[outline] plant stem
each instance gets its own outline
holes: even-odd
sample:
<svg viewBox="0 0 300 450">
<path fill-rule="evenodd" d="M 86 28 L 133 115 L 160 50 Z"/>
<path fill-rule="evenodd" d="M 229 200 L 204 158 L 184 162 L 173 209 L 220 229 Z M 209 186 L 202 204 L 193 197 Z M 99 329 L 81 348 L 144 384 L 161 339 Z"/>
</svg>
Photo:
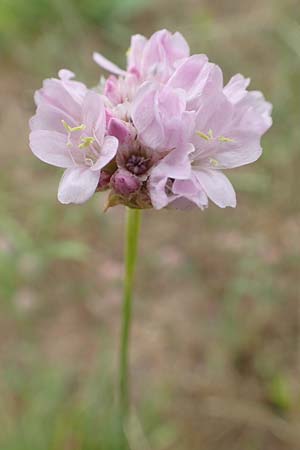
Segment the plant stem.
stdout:
<svg viewBox="0 0 300 450">
<path fill-rule="evenodd" d="M 134 275 L 136 265 L 139 231 L 140 227 L 141 215 L 140 210 L 127 208 L 126 236 L 125 237 L 125 269 L 123 301 L 122 316 L 121 344 L 120 351 L 120 365 L 119 396 L 121 420 L 123 429 L 128 416 L 129 408 L 129 388 L 128 365 L 129 342 L 131 321 L 132 317 L 132 299 Z"/>
</svg>

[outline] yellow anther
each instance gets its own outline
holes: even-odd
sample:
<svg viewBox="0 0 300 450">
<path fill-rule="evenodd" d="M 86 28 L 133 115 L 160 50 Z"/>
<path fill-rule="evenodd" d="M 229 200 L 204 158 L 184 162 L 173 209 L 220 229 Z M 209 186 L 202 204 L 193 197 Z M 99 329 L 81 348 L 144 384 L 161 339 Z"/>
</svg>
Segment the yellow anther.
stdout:
<svg viewBox="0 0 300 450">
<path fill-rule="evenodd" d="M 95 140 L 95 138 L 93 137 L 82 137 L 81 140 L 81 144 L 79 146 L 80 150 L 81 149 L 85 148 L 91 145 Z"/>
<path fill-rule="evenodd" d="M 130 46 L 126 52 L 126 56 L 129 56 L 131 52 L 131 48 Z"/>
<path fill-rule="evenodd" d="M 209 128 L 208 135 L 209 139 L 213 139 L 213 131 L 210 129 Z"/>
<path fill-rule="evenodd" d="M 86 125 L 82 124 L 78 126 L 74 127 L 72 127 L 63 120 L 61 121 L 65 129 L 70 133 L 76 131 L 83 131 L 86 127 Z"/>
<path fill-rule="evenodd" d="M 210 162 L 211 166 L 216 167 L 220 164 L 219 163 L 218 160 L 214 159 L 215 158 L 210 158 Z"/>
<path fill-rule="evenodd" d="M 197 135 L 202 138 L 208 141 L 210 140 L 210 137 L 206 134 L 200 131 L 196 131 L 196 135 Z"/>
<path fill-rule="evenodd" d="M 206 134 L 200 131 L 196 131 L 196 134 L 200 137 L 208 141 L 213 139 L 213 132 L 210 128 L 207 134 Z"/>
<path fill-rule="evenodd" d="M 220 142 L 229 143 L 235 142 L 235 140 L 231 138 L 223 137 L 225 136 L 220 136 L 218 139 Z"/>
</svg>

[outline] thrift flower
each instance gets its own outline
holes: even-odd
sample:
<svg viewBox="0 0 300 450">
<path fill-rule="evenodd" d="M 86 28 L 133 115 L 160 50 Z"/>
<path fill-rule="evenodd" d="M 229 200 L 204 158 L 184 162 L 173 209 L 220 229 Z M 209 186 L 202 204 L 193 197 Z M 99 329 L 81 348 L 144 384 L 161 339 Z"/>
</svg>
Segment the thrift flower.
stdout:
<svg viewBox="0 0 300 450">
<path fill-rule="evenodd" d="M 83 84 L 73 80 L 74 74 L 66 70 L 60 70 L 58 79 L 46 80 L 42 89 L 35 94 L 37 112 L 31 120 L 30 146 L 34 154 L 47 163 L 66 169 L 59 187 L 58 198 L 63 203 L 83 203 L 97 191 L 109 191 L 107 207 L 122 204 L 135 208 L 167 208 L 188 209 L 193 207 L 206 208 L 210 200 L 220 207 L 236 207 L 236 197 L 234 189 L 223 171 L 253 162 L 260 157 L 262 150 L 260 140 L 272 124 L 271 113 L 272 108 L 260 92 L 247 90 L 250 81 L 238 73 L 224 86 L 221 68 L 210 62 L 205 54 L 190 55 L 188 45 L 180 33 L 170 33 L 166 29 L 155 33 L 148 39 L 140 35 L 133 36 L 127 55 L 127 68 L 123 70 L 98 53 L 94 53 L 94 59 L 102 68 L 111 73 L 105 81 L 100 94 L 86 88 Z"/>
<path fill-rule="evenodd" d="M 30 144 L 33 153 L 44 162 L 66 169 L 60 182 L 58 193 L 58 198 L 61 203 L 82 203 L 89 199 L 94 193 L 98 185 L 101 171 L 115 156 L 118 146 L 117 137 L 105 135 L 106 125 L 106 114 L 102 97 L 98 94 L 87 89 L 84 85 L 70 80 L 73 75 L 70 71 L 59 71 L 60 80 L 54 79 L 45 81 L 44 86 L 36 95 L 37 111 L 30 123 L 31 127 Z"/>
</svg>

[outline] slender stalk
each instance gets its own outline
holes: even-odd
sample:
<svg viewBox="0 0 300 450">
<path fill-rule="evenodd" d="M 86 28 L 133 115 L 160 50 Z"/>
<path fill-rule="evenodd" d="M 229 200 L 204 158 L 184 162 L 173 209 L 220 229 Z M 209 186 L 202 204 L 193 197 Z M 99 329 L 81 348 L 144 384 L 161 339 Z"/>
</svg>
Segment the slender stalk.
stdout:
<svg viewBox="0 0 300 450">
<path fill-rule="evenodd" d="M 127 208 L 126 236 L 125 237 L 125 269 L 123 301 L 122 318 L 121 343 L 120 350 L 119 396 L 121 420 L 123 429 L 127 418 L 129 409 L 129 388 L 128 365 L 129 342 L 131 321 L 132 319 L 132 300 L 134 276 L 137 256 L 138 240 L 141 216 L 140 210 Z"/>
</svg>

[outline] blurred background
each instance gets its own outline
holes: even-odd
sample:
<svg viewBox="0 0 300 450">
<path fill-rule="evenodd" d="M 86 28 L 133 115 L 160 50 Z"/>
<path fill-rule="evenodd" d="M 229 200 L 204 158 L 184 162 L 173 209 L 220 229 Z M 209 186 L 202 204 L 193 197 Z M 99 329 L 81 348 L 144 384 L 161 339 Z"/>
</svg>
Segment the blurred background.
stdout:
<svg viewBox="0 0 300 450">
<path fill-rule="evenodd" d="M 0 134 L 1 138 L 0 227 L 0 450 L 117 450 L 113 403 L 116 377 L 122 282 L 124 208 L 118 206 L 103 214 L 104 196 L 99 194 L 81 207 L 60 205 L 55 198 L 61 171 L 36 160 L 28 148 L 28 119 L 34 113 L 33 92 L 40 87 L 44 78 L 55 76 L 61 67 L 69 68 L 90 86 L 96 85 L 101 73 L 90 57 L 95 49 L 124 67 L 130 34 L 141 33 L 148 36 L 161 27 L 182 32 L 196 53 L 205 53 L 223 68 L 226 82 L 237 71 L 252 78 L 251 88 L 262 90 L 274 106 L 274 126 L 263 141 L 264 155 L 256 164 L 236 170 L 229 175 L 238 192 L 238 209 L 222 210 L 212 206 L 204 212 L 144 211 L 132 335 L 131 359 L 134 411 L 129 431 L 131 450 L 292 450 L 300 448 L 300 305 L 299 301 L 300 235 L 300 201 L 300 4 L 297 0 L 28 0 L 0 0 Z"/>
</svg>

